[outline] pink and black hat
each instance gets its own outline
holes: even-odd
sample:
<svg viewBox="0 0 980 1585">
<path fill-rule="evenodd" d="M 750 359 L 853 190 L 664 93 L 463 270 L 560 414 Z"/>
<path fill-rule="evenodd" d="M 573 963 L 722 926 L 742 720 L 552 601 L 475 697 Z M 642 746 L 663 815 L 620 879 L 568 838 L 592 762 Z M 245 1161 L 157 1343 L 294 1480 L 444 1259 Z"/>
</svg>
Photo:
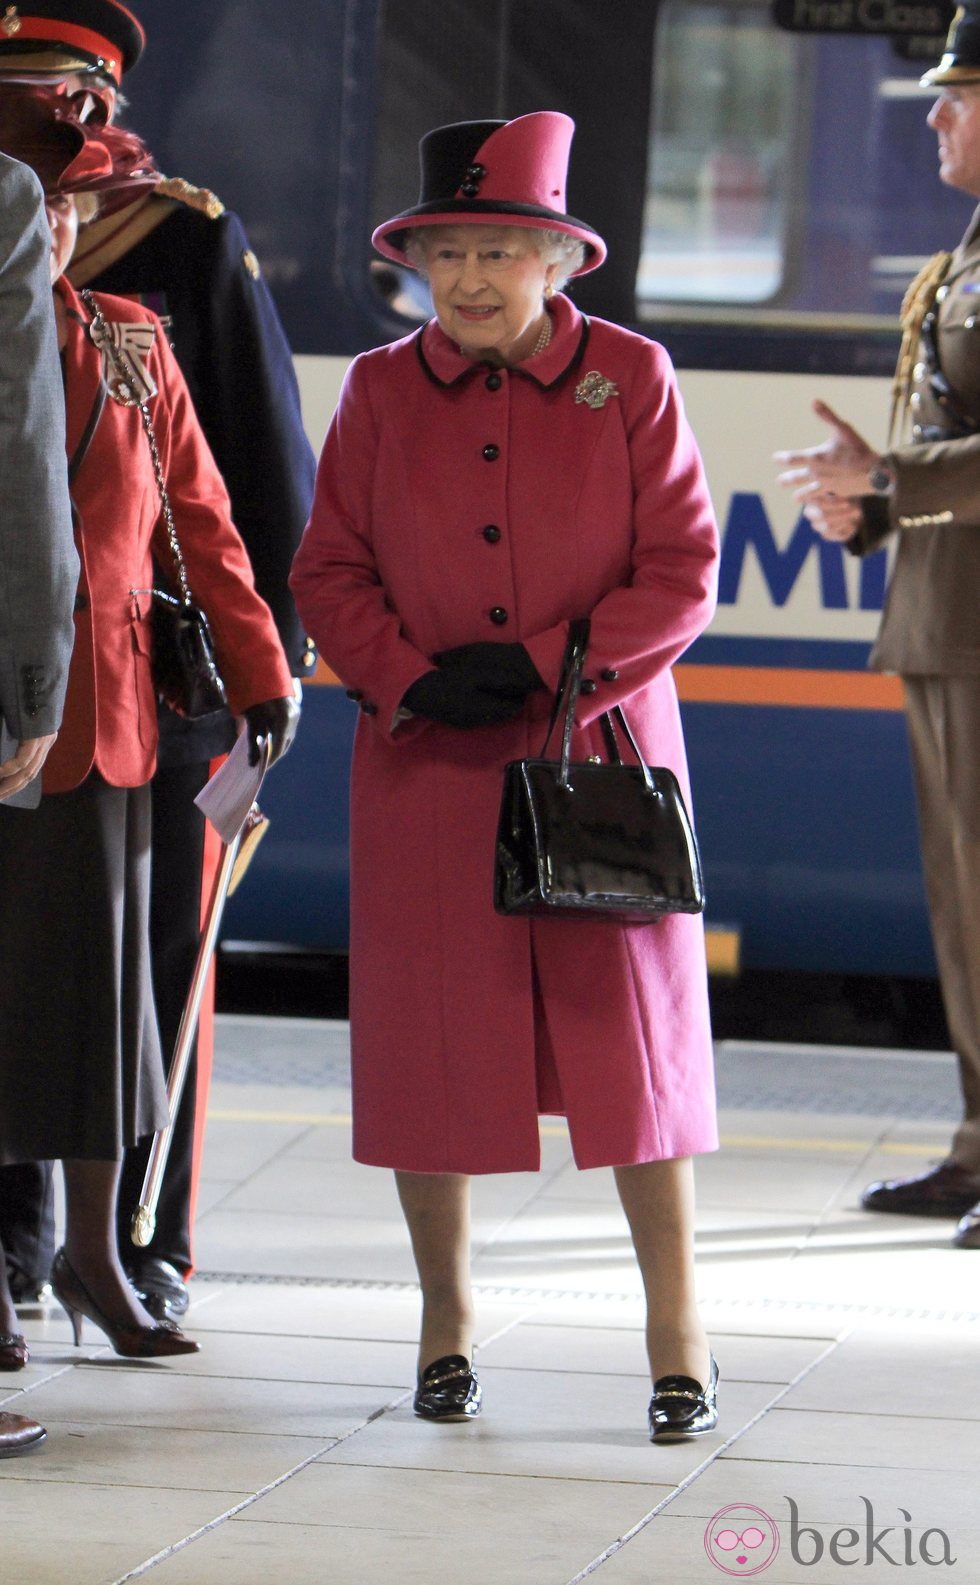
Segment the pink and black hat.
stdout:
<svg viewBox="0 0 980 1585">
<path fill-rule="evenodd" d="M 585 244 L 586 258 L 574 275 L 585 274 L 602 264 L 607 252 L 602 238 L 584 222 L 565 213 L 565 189 L 574 122 L 564 114 L 544 110 L 509 121 L 493 120 L 456 123 L 429 131 L 420 142 L 421 187 L 418 204 L 379 226 L 372 235 L 373 246 L 383 255 L 403 265 L 412 265 L 404 250 L 409 231 L 436 224 L 495 224 L 559 231 Z"/>
</svg>

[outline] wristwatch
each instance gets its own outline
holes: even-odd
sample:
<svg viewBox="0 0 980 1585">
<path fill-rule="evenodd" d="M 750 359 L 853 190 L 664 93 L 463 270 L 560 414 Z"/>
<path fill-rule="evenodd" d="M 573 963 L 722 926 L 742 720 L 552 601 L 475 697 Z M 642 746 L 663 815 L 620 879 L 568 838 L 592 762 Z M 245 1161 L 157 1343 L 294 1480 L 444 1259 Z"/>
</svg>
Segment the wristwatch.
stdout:
<svg viewBox="0 0 980 1585">
<path fill-rule="evenodd" d="M 879 496 L 889 496 L 894 492 L 896 481 L 893 470 L 880 458 L 871 468 L 868 475 L 868 480 L 871 492 Z"/>
</svg>

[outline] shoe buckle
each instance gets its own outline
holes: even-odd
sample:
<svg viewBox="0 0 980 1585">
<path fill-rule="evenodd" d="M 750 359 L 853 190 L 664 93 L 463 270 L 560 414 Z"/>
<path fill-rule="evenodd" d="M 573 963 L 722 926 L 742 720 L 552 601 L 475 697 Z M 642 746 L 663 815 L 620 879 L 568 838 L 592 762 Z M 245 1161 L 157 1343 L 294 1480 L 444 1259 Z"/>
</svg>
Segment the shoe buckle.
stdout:
<svg viewBox="0 0 980 1585">
<path fill-rule="evenodd" d="M 458 1368 L 437 1377 L 428 1379 L 423 1378 L 421 1385 L 423 1391 L 429 1391 L 455 1379 L 472 1376 L 472 1371 L 467 1368 Z"/>
</svg>

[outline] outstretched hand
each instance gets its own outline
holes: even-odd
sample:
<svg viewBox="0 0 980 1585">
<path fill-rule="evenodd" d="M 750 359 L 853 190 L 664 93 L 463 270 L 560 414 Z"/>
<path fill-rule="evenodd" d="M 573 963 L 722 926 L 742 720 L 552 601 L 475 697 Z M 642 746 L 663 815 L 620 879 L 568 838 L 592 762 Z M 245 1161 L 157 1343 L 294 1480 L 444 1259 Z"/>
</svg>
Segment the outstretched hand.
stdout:
<svg viewBox="0 0 980 1585">
<path fill-rule="evenodd" d="M 775 461 L 789 465 L 779 475 L 779 483 L 793 492 L 795 498 L 805 506 L 829 494 L 839 497 L 857 498 L 870 493 L 869 471 L 882 462 L 881 455 L 872 448 L 857 431 L 824 402 L 817 400 L 813 405 L 814 413 L 831 428 L 830 438 L 818 445 L 803 450 L 775 452 Z"/>
</svg>

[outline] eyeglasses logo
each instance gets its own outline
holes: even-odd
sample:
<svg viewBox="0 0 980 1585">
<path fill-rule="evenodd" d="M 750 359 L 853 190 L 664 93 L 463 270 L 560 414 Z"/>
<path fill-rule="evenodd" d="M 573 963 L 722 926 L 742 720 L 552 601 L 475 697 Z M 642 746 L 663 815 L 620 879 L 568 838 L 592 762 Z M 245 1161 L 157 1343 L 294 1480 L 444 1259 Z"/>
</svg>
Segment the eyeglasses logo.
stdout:
<svg viewBox="0 0 980 1585">
<path fill-rule="evenodd" d="M 715 1513 L 707 1525 L 704 1536 L 706 1554 L 717 1569 L 736 1578 L 749 1578 L 763 1572 L 772 1562 L 779 1551 L 780 1539 L 776 1523 L 765 1511 L 750 1504 L 731 1504 Z"/>
</svg>

